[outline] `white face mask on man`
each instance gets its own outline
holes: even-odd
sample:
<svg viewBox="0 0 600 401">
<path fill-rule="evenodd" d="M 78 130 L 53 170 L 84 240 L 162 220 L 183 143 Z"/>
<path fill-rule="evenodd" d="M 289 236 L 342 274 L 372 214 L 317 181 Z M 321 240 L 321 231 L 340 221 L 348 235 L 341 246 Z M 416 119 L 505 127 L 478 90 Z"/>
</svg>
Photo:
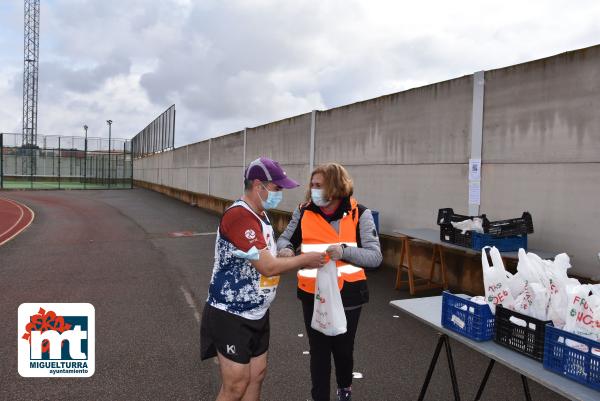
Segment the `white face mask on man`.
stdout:
<svg viewBox="0 0 600 401">
<path fill-rule="evenodd" d="M 314 204 L 320 207 L 324 207 L 330 204 L 331 200 L 325 199 L 324 194 L 324 190 L 320 188 L 312 188 L 311 191 L 311 198 Z"/>
<path fill-rule="evenodd" d="M 283 195 L 282 191 L 269 191 L 263 184 L 263 188 L 268 192 L 267 200 L 263 200 L 259 193 L 258 195 L 261 200 L 262 204 L 262 205 L 265 210 L 273 209 L 277 207 L 281 201 L 283 197 Z"/>
</svg>

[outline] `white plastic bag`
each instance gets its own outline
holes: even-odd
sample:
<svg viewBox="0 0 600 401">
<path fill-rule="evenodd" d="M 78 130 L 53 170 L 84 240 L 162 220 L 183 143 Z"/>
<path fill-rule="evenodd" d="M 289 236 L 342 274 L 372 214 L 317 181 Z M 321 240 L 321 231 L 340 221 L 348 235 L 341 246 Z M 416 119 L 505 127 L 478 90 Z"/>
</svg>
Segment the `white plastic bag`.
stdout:
<svg viewBox="0 0 600 401">
<path fill-rule="evenodd" d="M 311 327 L 316 330 L 328 336 L 335 336 L 347 332 L 347 324 L 344 310 L 338 285 L 337 268 L 334 261 L 329 261 L 325 266 L 318 270 L 316 279 L 314 305 Z"/>
<path fill-rule="evenodd" d="M 537 282 L 533 282 L 526 285 L 523 293 L 519 294 L 515 300 L 514 310 L 518 312 L 535 318 L 544 321 L 548 320 L 547 316 L 549 297 L 548 290 L 541 284 Z"/>
<path fill-rule="evenodd" d="M 468 231 L 474 231 L 483 234 L 484 232 L 483 225 L 483 221 L 480 217 L 476 217 L 472 219 L 468 219 L 460 222 L 451 222 L 452 226 L 457 229 L 461 230 L 461 233 L 464 234 Z"/>
<path fill-rule="evenodd" d="M 566 322 L 566 316 L 568 312 L 568 304 L 567 288 L 580 285 L 579 280 L 567 277 L 567 271 L 571 266 L 569 256 L 563 253 L 556 256 L 553 261 L 544 261 L 546 264 L 546 270 L 549 281 L 549 288 L 550 300 L 548 310 L 548 319 L 552 320 L 555 327 L 563 328 Z"/>
<path fill-rule="evenodd" d="M 546 272 L 546 262 L 536 255 L 532 253 L 526 253 L 524 249 L 519 249 L 518 255 L 519 259 L 517 269 L 518 271 L 513 280 L 512 287 L 516 295 L 515 300 L 515 311 L 544 321 L 548 320 L 548 308 L 550 300 L 550 281 Z"/>
<path fill-rule="evenodd" d="M 498 303 L 504 306 L 512 309 L 514 300 L 509 284 L 513 274 L 506 271 L 499 250 L 494 247 L 484 247 L 482 250 L 482 266 L 486 300 L 493 314 L 495 314 L 495 308 Z M 490 249 L 490 255 L 492 262 L 491 267 L 488 261 L 486 249 Z"/>
<path fill-rule="evenodd" d="M 564 330 L 598 341 L 600 340 L 600 285 L 581 285 L 577 286 L 569 286 L 567 289 L 569 308 L 566 318 L 566 322 Z"/>
</svg>

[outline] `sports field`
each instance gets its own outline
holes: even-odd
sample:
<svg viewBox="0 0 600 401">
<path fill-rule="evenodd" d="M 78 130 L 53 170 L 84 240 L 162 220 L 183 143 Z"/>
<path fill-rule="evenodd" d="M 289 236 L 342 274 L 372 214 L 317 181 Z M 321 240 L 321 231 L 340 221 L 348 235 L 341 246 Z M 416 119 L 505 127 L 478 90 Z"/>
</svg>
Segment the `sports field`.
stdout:
<svg viewBox="0 0 600 401">
<path fill-rule="evenodd" d="M 9 181 L 3 181 L 3 189 L 79 189 L 108 189 L 109 187 L 108 183 L 94 183 L 90 182 L 86 183 L 80 182 L 58 181 Z M 110 189 L 118 189 L 131 188 L 131 183 L 110 183 Z"/>
</svg>

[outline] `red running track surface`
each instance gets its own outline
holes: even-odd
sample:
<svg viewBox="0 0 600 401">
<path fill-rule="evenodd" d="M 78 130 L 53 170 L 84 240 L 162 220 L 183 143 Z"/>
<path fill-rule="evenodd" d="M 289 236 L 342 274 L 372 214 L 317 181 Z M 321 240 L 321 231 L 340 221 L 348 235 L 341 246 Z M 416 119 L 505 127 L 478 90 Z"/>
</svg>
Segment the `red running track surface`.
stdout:
<svg viewBox="0 0 600 401">
<path fill-rule="evenodd" d="M 10 199 L 0 197 L 0 246 L 14 238 L 28 227 L 34 219 L 34 212 L 26 206 L 20 203 Z"/>
</svg>

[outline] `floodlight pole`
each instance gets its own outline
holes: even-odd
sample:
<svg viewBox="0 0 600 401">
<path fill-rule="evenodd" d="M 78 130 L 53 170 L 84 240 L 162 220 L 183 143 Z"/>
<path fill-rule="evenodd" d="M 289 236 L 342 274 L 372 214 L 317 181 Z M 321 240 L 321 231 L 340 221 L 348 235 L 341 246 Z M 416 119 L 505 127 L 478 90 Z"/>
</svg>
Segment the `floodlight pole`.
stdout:
<svg viewBox="0 0 600 401">
<path fill-rule="evenodd" d="M 111 178 L 111 128 L 113 121 L 111 120 L 107 120 L 107 122 L 109 129 L 109 133 L 108 152 L 108 187 L 110 190 Z"/>
<path fill-rule="evenodd" d="M 85 131 L 84 151 L 84 189 L 86 189 L 87 177 L 87 150 L 88 146 L 87 139 L 88 126 L 84 125 L 83 127 Z"/>
</svg>

